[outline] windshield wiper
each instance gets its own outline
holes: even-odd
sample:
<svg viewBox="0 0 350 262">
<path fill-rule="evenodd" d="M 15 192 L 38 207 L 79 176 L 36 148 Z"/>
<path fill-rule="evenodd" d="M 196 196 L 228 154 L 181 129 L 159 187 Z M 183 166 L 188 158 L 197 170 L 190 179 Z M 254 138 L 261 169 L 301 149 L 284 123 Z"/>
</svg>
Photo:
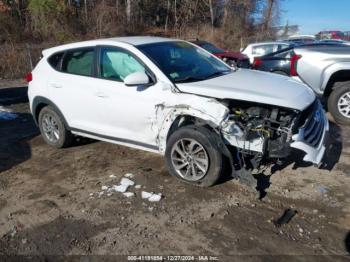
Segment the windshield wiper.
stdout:
<svg viewBox="0 0 350 262">
<path fill-rule="evenodd" d="M 206 79 L 214 78 L 215 77 L 224 75 L 230 72 L 231 72 L 231 70 L 227 70 L 225 71 L 219 71 L 206 76 L 207 77 L 203 78 L 203 80 Z"/>
<path fill-rule="evenodd" d="M 231 72 L 231 70 L 228 70 L 224 71 L 218 71 L 214 73 L 210 74 L 206 76 L 199 77 L 189 76 L 179 79 L 174 80 L 175 83 L 182 83 L 191 82 L 200 81 L 212 78 L 226 74 L 230 72 Z"/>
<path fill-rule="evenodd" d="M 189 82 L 200 81 L 204 79 L 205 78 L 199 77 L 188 76 L 180 79 L 178 79 L 174 80 L 175 83 L 184 83 Z"/>
</svg>

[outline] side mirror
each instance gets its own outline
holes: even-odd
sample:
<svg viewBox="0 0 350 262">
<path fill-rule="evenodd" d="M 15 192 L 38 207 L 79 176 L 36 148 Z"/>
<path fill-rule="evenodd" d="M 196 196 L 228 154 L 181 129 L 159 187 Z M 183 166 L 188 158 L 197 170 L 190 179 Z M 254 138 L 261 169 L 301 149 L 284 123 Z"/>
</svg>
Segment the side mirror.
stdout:
<svg viewBox="0 0 350 262">
<path fill-rule="evenodd" d="M 137 86 L 146 85 L 150 83 L 150 81 L 149 77 L 146 73 L 142 72 L 136 72 L 127 76 L 124 80 L 124 84 L 127 86 Z"/>
</svg>

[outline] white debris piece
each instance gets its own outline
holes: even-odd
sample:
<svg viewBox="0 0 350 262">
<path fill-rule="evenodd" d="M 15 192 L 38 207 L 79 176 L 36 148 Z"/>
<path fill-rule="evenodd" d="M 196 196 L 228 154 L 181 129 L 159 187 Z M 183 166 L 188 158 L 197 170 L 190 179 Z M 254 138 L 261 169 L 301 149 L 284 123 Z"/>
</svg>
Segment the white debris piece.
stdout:
<svg viewBox="0 0 350 262">
<path fill-rule="evenodd" d="M 101 197 L 104 193 L 104 191 L 102 191 L 98 193 L 98 197 Z"/>
<path fill-rule="evenodd" d="M 141 194 L 142 199 L 149 199 L 153 194 L 154 193 L 145 192 L 147 191 L 142 191 Z"/>
<path fill-rule="evenodd" d="M 115 177 L 116 179 L 116 176 L 112 174 L 112 175 L 109 176 L 109 177 L 114 179 Z"/>
<path fill-rule="evenodd" d="M 135 182 L 127 178 L 122 178 L 120 182 L 121 185 L 132 186 L 136 183 Z"/>
<path fill-rule="evenodd" d="M 112 193 L 107 193 L 108 198 L 109 197 L 112 196 Z"/>
<path fill-rule="evenodd" d="M 162 196 L 162 194 L 160 193 L 158 194 L 152 194 L 152 196 L 147 199 L 151 202 L 159 202 L 161 200 Z"/>
<path fill-rule="evenodd" d="M 114 186 L 113 188 L 116 192 L 120 192 L 122 193 L 126 192 L 129 186 L 127 185 L 117 185 L 119 186 Z"/>
<path fill-rule="evenodd" d="M 141 187 L 141 185 L 137 185 L 136 184 L 135 189 L 140 189 Z"/>
<path fill-rule="evenodd" d="M 17 118 L 19 116 L 16 114 L 11 112 L 11 110 L 4 107 L 0 106 L 0 120 L 12 120 Z"/>
<path fill-rule="evenodd" d="M 109 188 L 106 186 L 102 186 L 101 189 L 103 190 L 107 190 Z"/>
<path fill-rule="evenodd" d="M 123 194 L 123 195 L 129 198 L 134 196 L 136 194 L 132 192 L 126 192 L 124 193 Z"/>
<path fill-rule="evenodd" d="M 92 196 L 95 194 L 93 193 L 88 194 L 91 196 Z"/>
<path fill-rule="evenodd" d="M 128 173 L 124 175 L 125 177 L 129 178 L 133 178 L 134 176 L 134 174 L 130 173 Z"/>
</svg>

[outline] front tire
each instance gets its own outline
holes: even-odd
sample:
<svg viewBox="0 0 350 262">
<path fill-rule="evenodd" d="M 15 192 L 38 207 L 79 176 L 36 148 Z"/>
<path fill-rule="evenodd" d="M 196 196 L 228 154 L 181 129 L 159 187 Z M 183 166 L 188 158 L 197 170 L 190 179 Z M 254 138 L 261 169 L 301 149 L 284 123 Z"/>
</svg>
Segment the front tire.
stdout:
<svg viewBox="0 0 350 262">
<path fill-rule="evenodd" d="M 208 187 L 214 185 L 218 180 L 220 178 L 223 167 L 223 155 L 220 149 L 221 143 L 217 134 L 204 127 L 191 125 L 178 129 L 169 137 L 165 154 L 166 165 L 170 173 L 177 178 L 187 183 L 202 187 Z"/>
<path fill-rule="evenodd" d="M 350 82 L 345 82 L 340 85 L 335 87 L 335 88 L 330 95 L 328 101 L 328 109 L 337 123 L 346 125 L 350 125 Z"/>
<path fill-rule="evenodd" d="M 45 106 L 40 112 L 39 115 L 39 126 L 41 134 L 43 138 L 46 143 L 57 148 L 62 148 L 70 146 L 73 140 L 73 136 L 70 131 L 66 128 L 62 119 L 55 111 L 54 109 L 49 106 Z"/>
</svg>

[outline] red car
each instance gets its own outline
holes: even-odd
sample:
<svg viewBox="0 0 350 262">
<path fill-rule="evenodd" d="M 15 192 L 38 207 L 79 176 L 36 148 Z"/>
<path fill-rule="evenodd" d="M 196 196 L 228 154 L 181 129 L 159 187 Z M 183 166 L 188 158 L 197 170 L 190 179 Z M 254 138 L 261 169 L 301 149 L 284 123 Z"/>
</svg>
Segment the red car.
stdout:
<svg viewBox="0 0 350 262">
<path fill-rule="evenodd" d="M 212 44 L 206 41 L 199 40 L 191 41 L 191 42 L 201 47 L 216 56 L 224 61 L 229 65 L 231 66 L 235 66 L 243 68 L 249 68 L 250 64 L 249 62 L 249 58 L 245 55 L 239 52 L 234 52 L 226 50 L 219 48 Z"/>
</svg>

